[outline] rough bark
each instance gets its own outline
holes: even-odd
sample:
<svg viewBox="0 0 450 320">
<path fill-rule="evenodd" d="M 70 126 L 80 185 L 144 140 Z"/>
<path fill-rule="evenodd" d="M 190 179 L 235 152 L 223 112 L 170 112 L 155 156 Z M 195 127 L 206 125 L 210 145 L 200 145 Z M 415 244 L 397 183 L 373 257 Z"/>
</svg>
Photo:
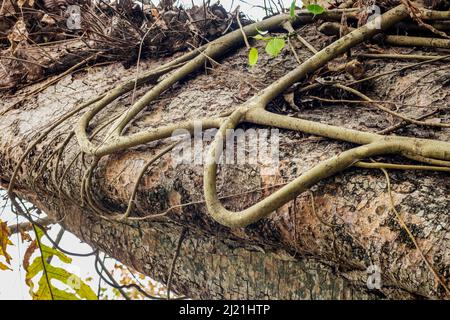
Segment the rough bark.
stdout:
<svg viewBox="0 0 450 320">
<path fill-rule="evenodd" d="M 173 209 L 163 221 L 137 223 L 133 226 L 101 220 L 80 203 L 80 183 L 85 169 L 79 160 L 70 171 L 62 187 L 73 198 L 59 197 L 58 184 L 53 181 L 49 168 L 33 184 L 33 161 L 44 152 L 39 165 L 53 166 L 56 161 L 44 162 L 51 152 L 66 137 L 58 135 L 71 129 L 78 118 L 74 117 L 52 133 L 46 142 L 54 138 L 50 149 L 40 143 L 23 165 L 16 187 L 16 192 L 52 217 L 61 219 L 65 228 L 93 246 L 163 283 L 167 281 L 169 267 L 181 229 L 186 226 L 188 230 L 173 277 L 173 287 L 176 292 L 195 298 L 241 298 L 320 299 L 444 297 L 444 293 L 390 210 L 385 178 L 381 171 L 352 168 L 339 175 L 321 182 L 313 188 L 316 212 L 312 210 L 310 194 L 306 193 L 282 207 L 268 218 L 246 228 L 230 230 L 215 223 L 208 215 L 202 201 L 202 166 L 185 164 L 174 167 L 169 153 L 147 172 L 139 187 L 134 215 L 157 214 L 179 204 L 195 203 Z M 275 59 L 262 59 L 254 69 L 246 68 L 246 51 L 242 50 L 224 59 L 221 64 L 179 84 L 146 109 L 127 131 L 132 132 L 172 122 L 218 115 L 229 110 L 295 66 L 296 61 L 288 50 Z M 68 76 L 55 85 L 3 114 L 28 88 L 14 96 L 2 95 L 3 105 L 0 110 L 0 178 L 2 186 L 6 187 L 18 160 L 35 133 L 47 127 L 59 116 L 73 109 L 81 101 L 112 87 L 120 81 L 134 76 L 134 69 L 125 70 L 118 64 Z M 450 259 L 450 191 L 449 173 L 417 172 L 390 172 L 395 202 L 426 256 L 444 280 L 448 282 Z M 290 181 L 315 164 L 348 148 L 348 144 L 281 130 L 279 171 L 273 176 L 262 176 L 260 168 L 247 165 L 222 166 L 219 172 L 218 187 L 221 196 L 239 194 L 223 201 L 232 210 L 244 209 L 273 191 L 270 186 Z M 403 101 L 398 110 L 412 117 L 449 104 L 448 66 L 436 63 L 432 69 L 420 67 L 373 80 L 361 89 L 373 99 Z M 93 190 L 107 214 L 124 212 L 136 178 L 145 162 L 165 145 L 165 141 L 134 148 L 102 159 L 94 177 Z M 280 98 L 270 105 L 272 109 L 306 119 L 369 131 L 377 131 L 399 121 L 366 105 L 321 105 L 304 102 L 297 112 Z M 434 130 L 411 126 L 396 133 L 448 141 L 450 129 Z M 390 70 L 410 63 L 371 60 L 363 63 L 367 75 Z M 367 267 L 377 265 L 382 269 L 383 285 L 380 291 L 367 290 Z M 331 40 L 307 28 L 301 31 L 318 49 Z M 62 157 L 60 171 L 68 165 L 79 148 L 73 138 Z M 125 97 L 112 104 L 103 115 L 124 113 L 131 97 Z M 140 68 L 152 68 L 162 61 L 146 61 Z M 302 60 L 311 54 L 299 46 L 298 53 Z M 448 108 L 439 117 L 449 122 Z M 328 90 L 320 92 L 325 96 L 339 94 Z M 144 93 L 147 87 L 138 89 L 138 94 Z"/>
</svg>

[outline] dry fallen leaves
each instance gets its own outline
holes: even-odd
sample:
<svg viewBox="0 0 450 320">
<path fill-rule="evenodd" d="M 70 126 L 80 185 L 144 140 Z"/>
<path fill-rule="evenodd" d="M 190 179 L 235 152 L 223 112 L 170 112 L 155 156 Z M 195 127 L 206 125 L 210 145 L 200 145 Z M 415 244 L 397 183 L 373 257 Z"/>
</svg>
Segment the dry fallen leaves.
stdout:
<svg viewBox="0 0 450 320">
<path fill-rule="evenodd" d="M 25 6 L 29 7 L 33 7 L 34 3 L 34 0 L 18 0 L 17 3 L 17 5 L 21 8 Z"/>
<path fill-rule="evenodd" d="M 7 223 L 0 220 L 0 258 L 1 256 L 5 257 L 6 263 L 10 264 L 11 257 L 7 252 L 6 250 L 8 245 L 12 245 L 12 243 L 9 238 L 10 234 L 10 231 L 6 224 Z M 7 265 L 1 262 L 0 263 L 0 270 L 11 270 Z"/>
<path fill-rule="evenodd" d="M 28 32 L 26 28 L 26 25 L 23 19 L 24 18 L 19 18 L 11 30 L 7 37 L 11 43 L 25 41 L 28 39 Z"/>
</svg>

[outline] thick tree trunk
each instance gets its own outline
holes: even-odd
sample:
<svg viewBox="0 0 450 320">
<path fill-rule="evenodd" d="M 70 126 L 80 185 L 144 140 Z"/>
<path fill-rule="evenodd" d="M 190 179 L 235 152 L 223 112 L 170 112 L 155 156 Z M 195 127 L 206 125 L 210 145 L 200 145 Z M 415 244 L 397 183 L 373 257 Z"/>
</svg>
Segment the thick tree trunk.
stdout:
<svg viewBox="0 0 450 320">
<path fill-rule="evenodd" d="M 91 245 L 163 283 L 167 281 L 169 268 L 182 227 L 189 229 L 174 270 L 173 287 L 176 292 L 194 298 L 322 299 L 444 297 L 444 291 L 390 210 L 385 178 L 382 171 L 352 168 L 313 187 L 315 211 L 312 206 L 310 193 L 305 193 L 273 213 L 270 217 L 248 227 L 233 230 L 220 226 L 209 217 L 203 202 L 202 183 L 203 169 L 201 165 L 182 164 L 174 168 L 170 152 L 148 170 L 139 187 L 134 215 L 157 214 L 179 204 L 193 203 L 172 209 L 164 220 L 136 222 L 133 226 L 102 220 L 81 203 L 79 189 L 85 168 L 80 160 L 71 168 L 62 187 L 72 200 L 59 194 L 58 185 L 61 174 L 79 150 L 76 138 L 72 139 L 62 156 L 56 183 L 52 174 L 55 158 L 46 164 L 45 159 L 64 139 L 79 117 L 74 117 L 58 128 L 32 152 L 23 165 L 15 189 L 16 193 L 34 204 L 54 219 L 62 219 L 63 226 Z M 250 71 L 246 66 L 246 51 L 242 50 L 226 58 L 220 65 L 178 85 L 149 107 L 128 129 L 129 133 L 168 123 L 217 115 L 229 110 L 295 66 L 295 61 L 289 51 L 272 60 L 263 59 Z M 0 111 L 0 177 L 2 187 L 7 187 L 15 165 L 35 134 L 49 126 L 59 117 L 90 97 L 103 92 L 125 79 L 134 77 L 134 69 L 125 70 L 118 64 L 68 76 L 55 85 L 3 114 L 25 91 L 13 96 L 2 94 L 3 105 Z M 395 203 L 425 255 L 442 279 L 448 283 L 450 260 L 450 184 L 448 173 L 390 171 Z M 236 195 L 223 200 L 229 209 L 242 209 L 272 193 L 271 186 L 290 181 L 315 164 L 348 148 L 349 144 L 286 131 L 280 131 L 280 165 L 275 176 L 264 176 L 256 165 L 224 165 L 219 172 L 218 187 L 221 196 Z M 445 68 L 436 66 L 432 69 L 418 68 L 374 80 L 361 90 L 374 99 L 403 101 L 400 112 L 416 117 L 438 106 L 448 106 L 450 91 L 445 85 L 449 75 Z M 93 191 L 107 214 L 124 212 L 136 178 L 145 162 L 168 143 L 164 141 L 142 146 L 103 158 L 95 172 Z M 307 119 L 369 131 L 378 131 L 398 121 L 365 105 L 315 105 L 294 111 L 280 99 L 271 104 L 274 110 Z M 412 126 L 397 133 L 449 141 L 450 129 L 434 130 Z M 366 285 L 367 267 L 377 265 L 383 274 L 381 290 L 369 290 Z M 368 75 L 409 64 L 374 60 L 364 63 Z M 124 112 L 131 99 L 127 97 L 114 102 L 103 115 L 108 116 Z M 309 32 L 308 39 L 319 48 L 330 39 Z M 158 66 L 162 61 L 142 62 L 141 70 Z M 304 60 L 310 53 L 299 47 L 299 57 Z M 38 167 L 32 165 L 42 152 Z M 39 171 L 41 165 L 49 166 L 47 170 Z M 149 86 L 137 90 L 140 95 Z M 448 112 L 440 118 L 450 118 Z"/>
</svg>

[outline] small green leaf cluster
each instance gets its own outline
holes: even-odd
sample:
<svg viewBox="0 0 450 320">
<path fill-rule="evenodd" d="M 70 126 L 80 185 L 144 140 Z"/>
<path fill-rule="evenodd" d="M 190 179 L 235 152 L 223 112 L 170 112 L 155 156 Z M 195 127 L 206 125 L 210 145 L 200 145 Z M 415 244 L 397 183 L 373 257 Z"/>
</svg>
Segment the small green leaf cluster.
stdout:
<svg viewBox="0 0 450 320">
<path fill-rule="evenodd" d="M 252 37 L 256 40 L 262 41 L 266 41 L 265 51 L 272 57 L 276 57 L 279 55 L 286 45 L 286 39 L 288 36 L 279 37 L 275 37 L 269 36 L 267 31 L 261 31 L 257 29 L 258 34 Z M 259 57 L 259 53 L 257 47 L 250 47 L 248 55 L 248 64 L 252 67 L 257 64 Z M 321 14 L 326 11 L 321 5 L 315 4 L 310 4 L 306 6 L 307 10 L 315 16 Z M 292 0 L 290 7 L 290 17 L 293 21 L 295 18 L 295 14 L 296 4 L 297 0 Z"/>
<path fill-rule="evenodd" d="M 272 57 L 277 57 L 282 51 L 286 44 L 286 36 L 280 37 L 274 37 L 267 35 L 268 31 L 263 31 L 257 30 L 258 34 L 253 37 L 255 40 L 264 41 L 266 42 L 265 50 L 267 54 L 268 54 Z M 252 47 L 249 49 L 248 62 L 249 66 L 254 66 L 257 62 L 259 57 L 259 53 L 257 47 Z"/>
</svg>

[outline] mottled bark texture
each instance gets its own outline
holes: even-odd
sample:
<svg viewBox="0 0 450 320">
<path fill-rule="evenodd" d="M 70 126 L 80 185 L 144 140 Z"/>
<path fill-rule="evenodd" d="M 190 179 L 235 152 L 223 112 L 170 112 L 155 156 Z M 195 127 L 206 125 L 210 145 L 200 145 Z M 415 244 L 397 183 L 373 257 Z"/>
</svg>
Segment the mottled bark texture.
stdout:
<svg viewBox="0 0 450 320">
<path fill-rule="evenodd" d="M 79 159 L 70 170 L 62 187 L 73 198 L 59 197 L 58 187 L 59 177 L 79 150 L 76 140 L 72 138 L 62 157 L 56 183 L 51 174 L 56 159 L 46 162 L 49 155 L 63 140 L 78 118 L 74 117 L 58 128 L 29 155 L 18 177 L 16 192 L 54 218 L 64 218 L 61 224 L 86 242 L 165 284 L 179 234 L 184 225 L 189 230 L 180 252 L 173 279 L 173 290 L 193 298 L 236 298 L 323 299 L 445 297 L 443 291 L 389 208 L 386 181 L 381 171 L 352 168 L 313 187 L 316 211 L 312 210 L 310 193 L 305 193 L 273 213 L 270 217 L 246 228 L 231 230 L 219 225 L 209 218 L 202 201 L 202 165 L 184 164 L 174 168 L 170 152 L 147 171 L 138 190 L 134 216 L 160 213 L 172 206 L 194 202 L 190 205 L 174 208 L 163 221 L 137 223 L 133 226 L 101 220 L 80 204 L 80 184 L 85 168 Z M 146 109 L 127 130 L 131 132 L 178 121 L 216 115 L 227 111 L 294 67 L 296 61 L 287 49 L 276 59 L 263 58 L 250 70 L 246 64 L 246 50 L 241 50 L 201 73 L 179 84 Z M 76 105 L 134 75 L 134 68 L 126 70 L 117 64 L 93 69 L 68 76 L 58 83 L 0 116 L 0 176 L 2 187 L 7 186 L 15 165 L 34 135 L 50 125 L 59 116 L 73 109 Z M 448 283 L 450 260 L 450 183 L 448 173 L 390 171 L 395 203 L 424 253 L 441 277 Z M 229 209 L 241 210 L 273 191 L 270 186 L 290 181 L 318 162 L 349 148 L 349 144 L 282 130 L 280 134 L 280 165 L 275 176 L 262 176 L 260 167 L 248 165 L 225 165 L 219 170 L 218 187 L 221 196 L 239 194 L 223 200 Z M 414 117 L 441 107 L 440 118 L 449 121 L 448 65 L 442 63 L 427 67 L 423 66 L 373 80 L 359 88 L 374 100 L 396 100 L 398 112 Z M 95 172 L 93 191 L 107 214 L 124 212 L 136 178 L 144 163 L 169 142 L 162 140 L 103 158 Z M 281 97 L 269 106 L 278 112 L 321 122 L 370 131 L 380 130 L 399 121 L 367 105 L 315 104 L 295 92 L 294 99 L 300 107 L 296 110 Z M 409 126 L 396 133 L 448 141 L 450 131 Z M 363 64 L 367 76 L 397 68 L 411 63 L 385 60 L 367 60 Z M 382 273 L 382 288 L 377 291 L 366 289 L 367 269 L 371 265 L 380 266 Z M 332 40 L 316 33 L 310 26 L 299 31 L 318 49 Z M 132 99 L 128 96 L 117 101 L 101 114 L 105 117 L 124 112 Z M 1 112 L 25 94 L 30 87 L 13 95 L 3 94 Z M 324 89 L 313 94 L 340 99 L 343 92 Z M 295 43 L 301 61 L 311 54 L 299 44 Z M 143 61 L 140 70 L 158 66 L 162 61 Z M 37 179 L 33 178 L 41 165 L 48 166 Z M 385 158 L 386 161 L 405 161 L 400 158 Z M 147 87 L 137 89 L 137 95 L 144 93 Z M 32 164 L 44 152 L 37 167 Z"/>
</svg>

